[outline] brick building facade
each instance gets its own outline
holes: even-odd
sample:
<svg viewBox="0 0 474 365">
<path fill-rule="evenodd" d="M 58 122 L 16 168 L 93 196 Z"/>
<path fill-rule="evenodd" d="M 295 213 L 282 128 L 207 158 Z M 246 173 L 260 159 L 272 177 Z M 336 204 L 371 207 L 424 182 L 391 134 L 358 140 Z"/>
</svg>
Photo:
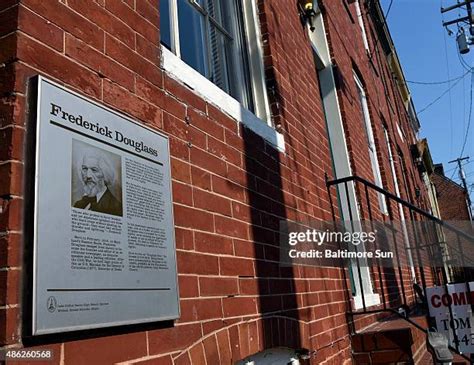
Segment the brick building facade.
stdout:
<svg viewBox="0 0 474 365">
<path fill-rule="evenodd" d="M 416 144 L 417 122 L 397 57 L 377 1 L 319 1 L 314 32 L 301 24 L 300 9 L 294 0 L 248 1 L 238 9 L 242 22 L 227 29 L 245 29 L 238 52 L 248 52 L 240 67 L 218 76 L 224 70 L 217 56 L 201 64 L 199 48 L 188 44 L 183 35 L 179 49 L 173 35 L 172 16 L 160 15 L 160 7 L 176 15 L 176 6 L 187 14 L 200 6 L 186 1 L 112 0 L 81 1 L 6 0 L 0 8 L 0 348 L 53 348 L 55 364 L 102 364 L 124 362 L 143 364 L 232 364 L 260 351 L 281 346 L 310 351 L 312 364 L 348 364 L 358 359 L 352 355 L 359 348 L 351 343 L 351 328 L 346 315 L 347 306 L 359 306 L 341 269 L 279 265 L 279 221 L 341 220 L 358 201 L 360 218 L 369 218 L 368 200 L 374 208 L 374 220 L 399 220 L 404 213 L 372 191 L 364 201 L 364 191 L 356 188 L 345 202 L 338 202 L 342 195 L 327 187 L 326 181 L 355 174 L 423 209 L 430 209 L 423 183 L 411 157 L 410 146 Z M 174 323 L 122 327 L 35 339 L 24 333 L 25 312 L 22 292 L 27 268 L 22 260 L 25 249 L 24 231 L 25 189 L 24 166 L 31 98 L 28 89 L 31 78 L 39 74 L 121 112 L 169 137 L 181 317 Z M 365 304 L 379 309 L 381 289 L 399 285 L 387 271 L 379 277 L 368 271 L 362 279 L 372 290 Z M 360 330 L 378 319 L 373 315 L 359 316 L 353 325 Z M 409 300 L 413 301 L 410 270 L 405 267 L 403 273 Z M 249 79 L 236 81 L 234 71 L 248 70 Z M 390 351 L 380 355 L 379 364 L 394 356 Z M 226 38 L 225 29 L 212 33 Z M 209 1 L 201 7 L 210 14 Z"/>
<path fill-rule="evenodd" d="M 436 188 L 437 198 L 439 206 L 440 214 L 443 220 L 454 221 L 470 221 L 471 219 L 468 207 L 467 193 L 465 189 L 460 185 L 444 175 L 443 169 L 437 169 L 430 177 Z"/>
</svg>

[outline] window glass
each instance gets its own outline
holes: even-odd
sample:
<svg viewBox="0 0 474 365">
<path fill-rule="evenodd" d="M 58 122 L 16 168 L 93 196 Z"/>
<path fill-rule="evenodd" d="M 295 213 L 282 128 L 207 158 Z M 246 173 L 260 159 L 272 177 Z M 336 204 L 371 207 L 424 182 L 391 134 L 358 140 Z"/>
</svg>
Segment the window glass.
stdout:
<svg viewBox="0 0 474 365">
<path fill-rule="evenodd" d="M 161 42 L 188 65 L 208 79 L 262 119 L 268 119 L 269 113 L 264 77 L 262 57 L 258 42 L 259 34 L 255 22 L 256 10 L 251 2 L 244 0 L 160 0 L 161 26 Z"/>
<path fill-rule="evenodd" d="M 255 94 L 252 84 L 255 80 L 250 78 L 251 70 L 250 60 L 256 58 L 250 54 L 257 52 L 257 48 L 254 46 L 249 48 L 244 46 L 247 42 L 247 38 L 252 38 L 245 32 L 244 19 L 244 9 L 241 1 L 235 1 L 233 2 L 225 2 L 226 6 L 226 10 L 225 15 L 226 19 L 233 18 L 232 26 L 240 30 L 236 35 L 235 43 L 237 44 L 238 51 L 234 58 L 239 63 L 241 68 L 239 73 L 245 77 L 240 77 L 234 74 L 234 84 L 240 85 L 240 94 L 241 102 L 243 102 L 250 111 L 257 112 Z M 230 20 L 226 20 L 226 23 L 230 23 Z M 233 14 L 237 14 L 239 16 L 233 16 Z M 262 108 L 262 104 L 259 104 L 260 108 Z"/>
<path fill-rule="evenodd" d="M 203 8 L 205 4 L 204 5 L 205 0 L 194 0 L 195 1 L 193 2 L 201 8 Z M 189 1 L 193 1 L 193 0 L 189 0 Z"/>
<path fill-rule="evenodd" d="M 209 15 L 217 24 L 222 25 L 221 9 L 220 5 L 220 1 L 214 0 L 206 0 L 206 9 Z"/>
<path fill-rule="evenodd" d="M 239 46 L 236 41 L 237 36 L 242 29 L 238 27 L 232 27 L 233 22 L 240 16 L 230 9 L 232 7 L 233 1 L 206 0 L 206 9 L 209 19 L 209 40 L 211 72 L 210 80 L 225 91 L 241 102 L 243 102 L 240 92 L 244 86 L 236 84 L 233 75 L 237 73 L 243 73 L 237 67 L 239 66 L 236 58 Z M 239 62 L 243 62 L 242 58 Z"/>
<path fill-rule="evenodd" d="M 178 0 L 179 41 L 181 58 L 189 65 L 204 76 L 209 77 L 207 41 L 205 18 L 198 10 L 186 0 Z"/>
<path fill-rule="evenodd" d="M 169 0 L 160 0 L 160 29 L 161 43 L 171 50 L 171 36 L 170 7 Z"/>
<path fill-rule="evenodd" d="M 218 30 L 217 27 L 211 24 L 209 28 L 210 57 L 211 61 L 211 71 L 210 80 L 225 91 L 230 93 L 229 84 L 229 75 L 232 71 L 228 61 L 229 57 L 226 56 L 231 53 L 231 40 L 229 39 Z"/>
</svg>

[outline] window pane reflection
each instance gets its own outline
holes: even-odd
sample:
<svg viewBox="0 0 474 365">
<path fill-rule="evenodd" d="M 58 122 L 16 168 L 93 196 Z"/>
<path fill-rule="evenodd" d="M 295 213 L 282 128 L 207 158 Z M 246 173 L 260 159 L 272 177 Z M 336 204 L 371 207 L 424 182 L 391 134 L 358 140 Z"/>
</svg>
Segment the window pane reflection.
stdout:
<svg viewBox="0 0 474 365">
<path fill-rule="evenodd" d="M 171 44 L 171 34 L 170 11 L 170 7 L 169 0 L 160 0 L 160 29 L 161 43 L 171 50 L 172 49 Z"/>
<path fill-rule="evenodd" d="M 228 59 L 227 55 L 229 46 L 230 46 L 226 41 L 226 37 L 217 30 L 215 26 L 210 25 L 209 39 L 210 43 L 211 70 L 211 79 L 214 83 L 225 91 L 229 93 L 229 85 L 228 74 L 230 71 L 228 63 L 227 64 Z"/>
<path fill-rule="evenodd" d="M 178 17 L 180 33 L 179 35 L 180 43 L 181 58 L 188 64 L 207 78 L 209 75 L 207 53 L 205 23 L 204 16 L 186 0 L 179 0 L 178 5 Z"/>
</svg>

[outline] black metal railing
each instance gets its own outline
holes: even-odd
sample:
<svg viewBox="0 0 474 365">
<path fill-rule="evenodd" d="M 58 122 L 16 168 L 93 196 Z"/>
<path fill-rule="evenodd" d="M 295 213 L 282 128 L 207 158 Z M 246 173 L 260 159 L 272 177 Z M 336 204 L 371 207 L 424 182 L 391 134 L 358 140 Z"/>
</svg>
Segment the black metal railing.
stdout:
<svg viewBox="0 0 474 365">
<path fill-rule="evenodd" d="M 394 314 L 404 319 L 425 333 L 429 330 L 411 319 L 407 312 L 414 311 L 428 316 L 426 301 L 427 295 L 426 289 L 430 286 L 443 286 L 448 293 L 448 284 L 465 283 L 467 292 L 470 292 L 469 282 L 474 280 L 474 234 L 472 225 L 455 224 L 446 222 L 413 204 L 358 176 L 351 176 L 334 180 L 326 180 L 334 220 L 349 219 L 352 231 L 354 227 L 354 217 L 367 222 L 364 226 L 374 229 L 374 225 L 382 224 L 389 237 L 390 245 L 394 255 L 391 267 L 381 264 L 381 260 L 370 261 L 370 277 L 380 298 L 380 304 L 375 306 L 366 304 L 366 286 L 363 281 L 362 268 L 368 264 L 357 259 L 350 265 L 349 272 L 353 271 L 352 280 L 344 280 L 357 286 L 362 302 L 362 307 L 356 310 L 352 304 L 348 305 L 348 316 L 354 323 L 354 317 L 360 315 L 375 314 L 384 312 Z M 345 214 L 335 208 L 345 199 Z M 459 353 L 457 334 L 453 331 L 456 346 L 450 350 Z M 332 188 L 337 188 L 338 204 L 334 203 Z M 452 304 L 449 302 L 449 309 L 452 319 L 453 311 Z M 351 194 L 356 203 L 350 204 Z M 350 293 L 355 288 L 346 287 Z M 428 328 L 432 325 L 428 317 Z"/>
</svg>

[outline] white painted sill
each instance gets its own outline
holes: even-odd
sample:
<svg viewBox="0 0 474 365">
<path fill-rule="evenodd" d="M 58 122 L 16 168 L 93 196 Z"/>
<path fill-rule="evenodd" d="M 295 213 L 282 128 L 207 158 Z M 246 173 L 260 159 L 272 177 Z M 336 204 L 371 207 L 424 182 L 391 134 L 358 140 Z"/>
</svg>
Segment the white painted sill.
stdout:
<svg viewBox="0 0 474 365">
<path fill-rule="evenodd" d="M 285 153 L 285 143 L 283 134 L 279 133 L 266 122 L 248 110 L 238 101 L 225 92 L 184 62 L 165 47 L 161 45 L 162 57 L 162 65 L 164 70 L 173 78 L 188 86 L 204 99 L 234 119 L 237 123 L 241 123 L 260 136 L 280 151 Z"/>
</svg>

